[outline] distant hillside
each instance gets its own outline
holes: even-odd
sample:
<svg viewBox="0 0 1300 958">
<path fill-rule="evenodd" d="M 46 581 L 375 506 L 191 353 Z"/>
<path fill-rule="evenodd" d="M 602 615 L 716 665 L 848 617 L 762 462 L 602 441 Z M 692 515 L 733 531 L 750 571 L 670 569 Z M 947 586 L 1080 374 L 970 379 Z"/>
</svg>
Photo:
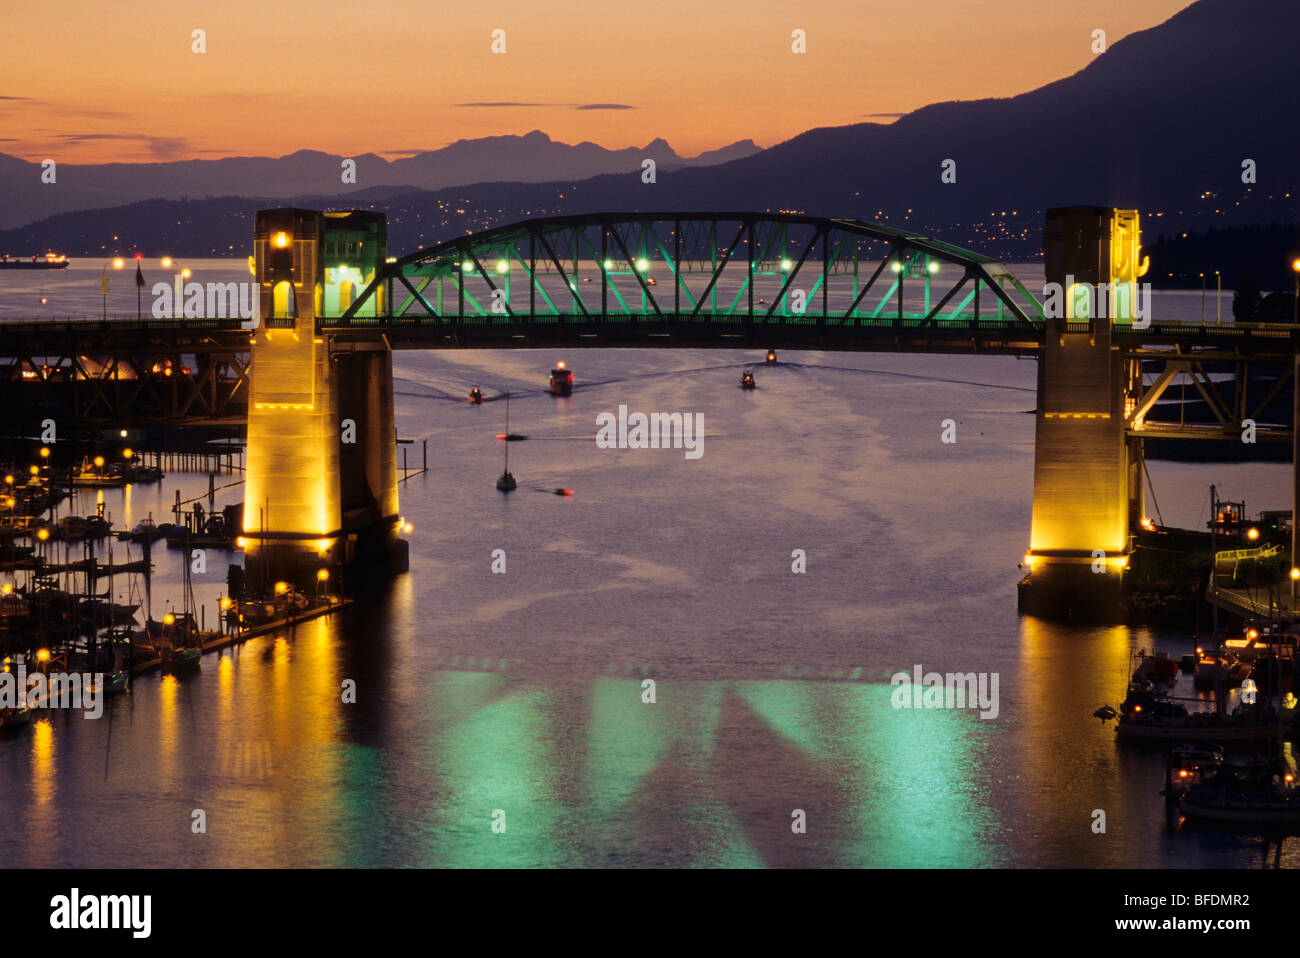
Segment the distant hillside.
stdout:
<svg viewBox="0 0 1300 958">
<path fill-rule="evenodd" d="M 582 179 L 604 173 L 639 171 L 644 158 L 653 158 L 661 171 L 717 164 L 758 153 L 760 148 L 749 139 L 691 158 L 681 157 L 660 137 L 643 146 L 611 151 L 589 141 L 573 145 L 556 142 L 539 130 L 521 136 L 500 136 L 458 141 L 444 148 L 390 161 L 369 153 L 347 157 L 356 161 L 356 186 L 342 184 L 342 156 L 305 149 L 280 158 L 248 157 L 151 163 L 87 165 L 59 164 L 55 185 L 41 185 L 41 166 L 0 153 L 0 228 L 13 228 L 63 212 L 113 206 L 149 199 L 205 198 L 245 193 L 254 184 L 260 196 L 282 199 L 309 192 L 333 195 L 376 187 L 402 187 L 404 191 L 427 190 L 504 179 L 523 182 L 543 182 L 560 179 Z"/>
</svg>

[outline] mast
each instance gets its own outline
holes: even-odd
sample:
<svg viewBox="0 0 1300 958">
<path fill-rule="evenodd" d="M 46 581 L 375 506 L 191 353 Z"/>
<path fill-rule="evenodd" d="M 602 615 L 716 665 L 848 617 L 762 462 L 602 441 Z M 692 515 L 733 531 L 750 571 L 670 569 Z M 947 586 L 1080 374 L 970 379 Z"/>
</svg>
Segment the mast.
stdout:
<svg viewBox="0 0 1300 958">
<path fill-rule="evenodd" d="M 508 475 L 508 454 L 510 438 L 509 423 L 509 414 L 510 394 L 508 390 L 506 397 L 506 423 L 505 446 L 504 473 Z"/>
<path fill-rule="evenodd" d="M 1210 488 L 1211 504 L 1211 569 L 1210 582 L 1212 597 L 1212 635 L 1216 657 L 1219 651 L 1218 620 L 1218 609 L 1216 575 L 1217 556 L 1216 551 L 1216 538 L 1218 518 L 1217 505 L 1217 489 L 1213 483 Z"/>
</svg>

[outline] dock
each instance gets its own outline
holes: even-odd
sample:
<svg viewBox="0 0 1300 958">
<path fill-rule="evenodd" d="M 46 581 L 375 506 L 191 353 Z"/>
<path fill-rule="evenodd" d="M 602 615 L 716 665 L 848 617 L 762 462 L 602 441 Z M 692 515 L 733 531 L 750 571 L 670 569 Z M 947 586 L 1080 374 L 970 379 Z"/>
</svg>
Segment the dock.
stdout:
<svg viewBox="0 0 1300 958">
<path fill-rule="evenodd" d="M 286 628 L 295 626 L 300 623 L 333 613 L 353 604 L 353 599 L 336 596 L 327 596 L 323 604 L 288 617 L 269 621 L 260 625 L 227 633 L 221 633 L 200 646 L 202 654 L 221 650 L 254 638 Z M 134 663 L 131 675 L 135 676 L 162 669 L 162 657 L 156 657 L 149 660 Z"/>
</svg>

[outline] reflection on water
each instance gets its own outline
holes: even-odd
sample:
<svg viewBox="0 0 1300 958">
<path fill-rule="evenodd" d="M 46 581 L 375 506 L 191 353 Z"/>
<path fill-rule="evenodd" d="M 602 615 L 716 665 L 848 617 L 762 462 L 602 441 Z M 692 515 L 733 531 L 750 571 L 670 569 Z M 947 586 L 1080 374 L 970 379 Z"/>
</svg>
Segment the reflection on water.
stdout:
<svg viewBox="0 0 1300 958">
<path fill-rule="evenodd" d="M 429 472 L 402 485 L 402 513 L 413 523 L 411 572 L 342 613 L 205 658 L 200 674 L 184 679 L 146 675 L 98 721 L 57 714 L 0 743 L 0 861 L 10 865 L 337 866 L 1163 866 L 1296 864 L 1292 844 L 1167 827 L 1161 795 L 1161 753 L 1120 747 L 1091 711 L 1121 697 L 1130 651 L 1160 647 L 1175 657 L 1193 648 L 1194 636 L 1125 628 L 1065 628 L 1015 614 L 1016 563 L 1027 542 L 1032 480 L 1034 364 L 1005 357 L 902 357 L 786 353 L 749 394 L 734 385 L 747 353 L 582 350 L 573 398 L 559 401 L 542 392 L 553 356 L 533 352 L 402 354 L 396 360 L 399 435 L 429 441 Z M 1161 464 L 1152 468 L 1166 521 L 1192 526 L 1210 480 L 1267 509 L 1289 501 L 1287 466 Z M 594 417 L 623 403 L 633 409 L 703 412 L 707 438 L 700 461 L 669 450 L 597 450 Z M 889 675 L 913 669 L 999 674 L 999 717 L 983 722 L 973 710 L 893 709 Z M 161 485 L 104 492 L 106 509 L 126 523 L 206 490 L 206 478 L 169 476 Z M 494 490 L 507 388 L 513 426 L 531 437 L 510 450 L 520 490 L 507 497 Z M 180 554 L 159 548 L 154 607 L 179 596 Z M 212 607 L 224 588 L 225 559 L 209 554 L 207 575 L 194 577 L 199 600 Z M 958 444 L 938 442 L 943 419 L 958 420 Z M 459 400 L 476 384 L 489 400 L 477 408 Z M 491 572 L 492 550 L 507 551 L 508 573 Z M 791 573 L 792 550 L 806 551 L 807 574 Z M 1093 810 L 1106 811 L 1107 833 L 1092 833 Z M 206 814 L 206 835 L 192 832 L 195 809 Z M 576 490 L 571 500 L 542 493 L 559 485 Z M 343 682 L 355 682 L 356 704 L 343 702 Z"/>
</svg>

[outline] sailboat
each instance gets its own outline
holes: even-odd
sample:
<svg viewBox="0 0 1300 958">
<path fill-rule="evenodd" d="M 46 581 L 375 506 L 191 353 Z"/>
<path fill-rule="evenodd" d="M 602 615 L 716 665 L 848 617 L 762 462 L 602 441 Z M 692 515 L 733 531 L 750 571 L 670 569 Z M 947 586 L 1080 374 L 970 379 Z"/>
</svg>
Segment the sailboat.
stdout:
<svg viewBox="0 0 1300 958">
<path fill-rule="evenodd" d="M 515 478 L 508 469 L 509 434 L 509 405 L 510 395 L 507 391 L 506 398 L 506 434 L 504 467 L 503 472 L 496 482 L 496 488 L 500 491 L 507 492 L 515 490 L 518 486 Z"/>
</svg>

